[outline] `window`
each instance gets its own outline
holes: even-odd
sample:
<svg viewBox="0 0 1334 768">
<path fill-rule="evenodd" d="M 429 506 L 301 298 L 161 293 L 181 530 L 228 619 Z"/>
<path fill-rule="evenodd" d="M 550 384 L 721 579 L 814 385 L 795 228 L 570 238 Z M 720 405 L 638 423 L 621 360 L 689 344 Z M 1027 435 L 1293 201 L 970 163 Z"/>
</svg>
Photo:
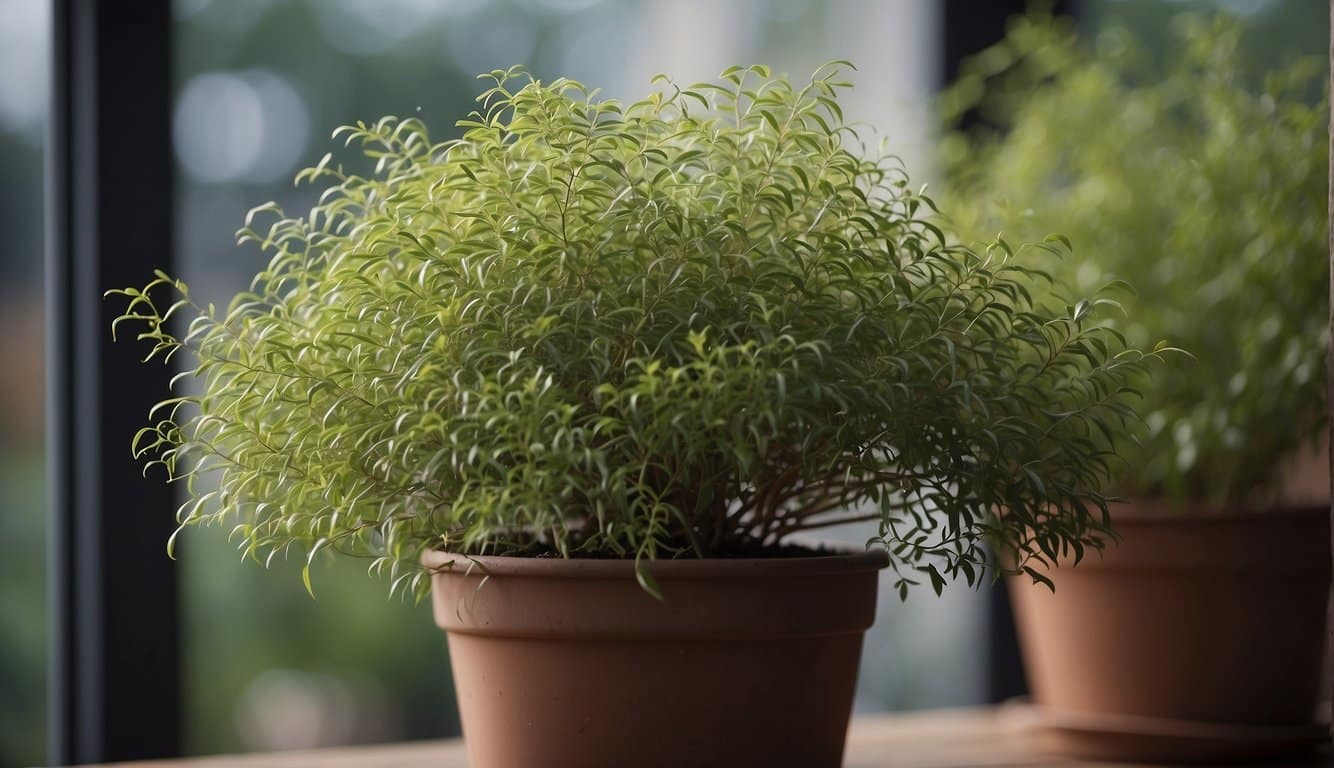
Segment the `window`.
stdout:
<svg viewBox="0 0 1334 768">
<path fill-rule="evenodd" d="M 0 765 L 40 764 L 44 755 L 46 647 L 47 643 L 44 512 L 46 495 L 43 426 L 43 349 L 44 339 L 42 277 L 43 149 L 47 102 L 44 85 L 48 52 L 47 3 L 43 0 L 5 0 L 0 6 L 0 88 L 0 226 L 5 233 L 0 259 L 0 372 L 0 606 L 0 692 Z"/>
</svg>

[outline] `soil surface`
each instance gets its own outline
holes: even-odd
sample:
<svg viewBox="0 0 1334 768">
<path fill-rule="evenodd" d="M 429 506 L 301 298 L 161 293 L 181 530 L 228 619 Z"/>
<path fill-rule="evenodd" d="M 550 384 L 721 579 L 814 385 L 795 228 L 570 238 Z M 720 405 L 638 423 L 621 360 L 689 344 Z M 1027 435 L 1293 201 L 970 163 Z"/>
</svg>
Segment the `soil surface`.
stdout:
<svg viewBox="0 0 1334 768">
<path fill-rule="evenodd" d="M 755 542 L 733 542 L 716 551 L 710 553 L 708 559 L 771 559 L 830 556 L 837 553 L 822 545 L 815 547 L 798 544 L 786 544 L 765 546 Z M 562 556 L 545 544 L 534 544 L 527 548 L 489 553 L 490 554 L 514 557 L 555 558 Z M 606 560 L 631 559 L 618 557 L 611 553 L 587 552 L 576 553 L 572 559 Z M 689 559 L 693 557 L 693 551 L 684 546 L 680 555 L 675 558 L 660 558 L 663 559 Z"/>
</svg>

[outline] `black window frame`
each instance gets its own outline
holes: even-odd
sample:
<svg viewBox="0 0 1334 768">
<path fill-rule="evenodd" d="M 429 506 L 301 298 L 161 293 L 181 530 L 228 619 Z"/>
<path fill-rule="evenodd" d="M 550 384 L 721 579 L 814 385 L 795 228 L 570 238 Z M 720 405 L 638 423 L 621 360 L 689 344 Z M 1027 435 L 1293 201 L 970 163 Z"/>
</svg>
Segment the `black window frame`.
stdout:
<svg viewBox="0 0 1334 768">
<path fill-rule="evenodd" d="M 171 17 L 169 0 L 53 0 L 51 7 L 51 81 L 46 180 L 47 446 L 49 482 L 48 564 L 51 631 L 49 674 L 49 762 L 70 764 L 176 756 L 182 749 L 177 569 L 164 550 L 174 519 L 172 492 L 158 477 L 144 478 L 130 451 L 130 438 L 168 385 L 168 367 L 140 365 L 134 348 L 111 349 L 110 324 L 118 305 L 102 299 L 105 288 L 141 284 L 154 268 L 173 268 L 173 170 L 170 129 Z"/>
</svg>

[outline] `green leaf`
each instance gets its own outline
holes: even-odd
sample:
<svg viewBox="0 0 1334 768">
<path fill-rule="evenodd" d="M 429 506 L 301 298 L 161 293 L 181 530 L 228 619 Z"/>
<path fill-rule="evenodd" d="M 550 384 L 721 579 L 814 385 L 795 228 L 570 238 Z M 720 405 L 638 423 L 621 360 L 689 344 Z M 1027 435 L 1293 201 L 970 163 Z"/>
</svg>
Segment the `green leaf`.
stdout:
<svg viewBox="0 0 1334 768">
<path fill-rule="evenodd" d="M 637 562 L 635 570 L 636 579 L 641 588 L 651 596 L 660 601 L 664 601 L 664 596 L 661 589 L 649 570 L 646 562 Z"/>
</svg>

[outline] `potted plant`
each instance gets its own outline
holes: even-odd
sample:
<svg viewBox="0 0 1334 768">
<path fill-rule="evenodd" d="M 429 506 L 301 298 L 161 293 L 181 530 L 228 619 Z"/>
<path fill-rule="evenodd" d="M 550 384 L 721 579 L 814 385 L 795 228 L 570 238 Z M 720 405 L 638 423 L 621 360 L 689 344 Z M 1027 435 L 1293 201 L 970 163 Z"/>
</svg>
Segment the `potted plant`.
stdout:
<svg viewBox="0 0 1334 768">
<path fill-rule="evenodd" d="M 1063 22 L 1035 15 L 1015 22 L 1006 41 L 980 55 L 944 98 L 944 111 L 957 128 L 943 143 L 951 188 L 946 197 L 955 224 L 967 232 L 994 232 L 1000 217 L 1016 236 L 1059 224 L 1086 256 L 1049 266 L 1054 278 L 1074 287 L 1132 276 L 1139 290 L 1130 318 L 1112 321 L 1130 341 L 1167 336 L 1196 356 L 1195 364 L 1155 376 L 1141 388 L 1149 434 L 1122 442 L 1113 490 L 1132 500 L 1111 509 L 1121 542 L 1075 570 L 1050 572 L 1055 593 L 1013 581 L 1012 592 L 1031 687 L 1054 740 L 1065 749 L 1103 757 L 1198 758 L 1265 756 L 1308 746 L 1327 732 L 1315 720 L 1330 577 L 1328 473 L 1317 451 L 1325 441 L 1324 363 L 1327 346 L 1327 107 L 1318 62 L 1300 61 L 1254 80 L 1243 71 L 1242 28 L 1232 18 L 1182 16 L 1174 22 L 1176 42 L 1159 75 L 1124 33 L 1106 33 L 1091 49 Z M 957 126 L 966 109 L 990 126 L 964 131 Z M 1306 479 L 1291 470 L 1298 460 L 1307 465 Z"/>
<path fill-rule="evenodd" d="M 996 550 L 1017 570 L 1100 545 L 1108 530 L 1103 483 L 1114 436 L 1135 424 L 1128 387 L 1160 349 L 1128 349 L 1099 319 L 1105 299 L 1064 303 L 1030 286 L 1032 251 L 998 240 L 976 249 L 952 243 L 894 160 L 865 156 L 837 105 L 843 66 L 829 66 L 799 88 L 759 67 L 728 69 L 717 82 L 682 88 L 663 78 L 645 99 L 623 106 L 565 78 L 544 84 L 517 70 L 493 72 L 459 138 L 435 142 L 420 121 L 387 119 L 338 131 L 375 165 L 359 174 L 326 158 L 297 178 L 325 184 L 321 202 L 304 217 L 261 206 L 239 235 L 274 254 L 271 265 L 224 312 L 195 303 L 183 282 L 161 273 L 144 288 L 112 291 L 129 302 L 118 323 L 137 323 L 153 357 L 190 356 L 179 379 L 195 388 L 161 403 L 133 449 L 188 489 L 181 525 L 226 524 L 246 555 L 259 560 L 333 552 L 362 556 L 397 589 L 432 593 L 436 621 L 448 634 L 465 736 L 475 766 L 690 765 L 705 756 L 721 765 L 839 765 L 863 632 L 873 620 L 878 570 L 894 568 L 897 588 L 983 578 Z M 849 552 L 798 541 L 793 535 L 859 519 L 880 522 L 866 552 Z M 179 337 L 169 327 L 176 314 L 191 318 Z"/>
</svg>

